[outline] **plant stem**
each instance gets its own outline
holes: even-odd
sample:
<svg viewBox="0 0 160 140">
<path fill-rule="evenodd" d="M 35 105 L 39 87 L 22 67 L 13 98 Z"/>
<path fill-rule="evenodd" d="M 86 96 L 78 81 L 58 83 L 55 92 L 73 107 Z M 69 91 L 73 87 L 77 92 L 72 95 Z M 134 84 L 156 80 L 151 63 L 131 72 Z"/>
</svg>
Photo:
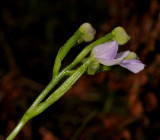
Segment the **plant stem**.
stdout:
<svg viewBox="0 0 160 140">
<path fill-rule="evenodd" d="M 74 74 L 71 75 L 60 87 L 47 98 L 46 101 L 41 103 L 36 107 L 32 113 L 32 116 L 35 116 L 39 114 L 49 107 L 51 105 L 54 103 L 68 91 L 71 87 L 80 77 L 86 70 L 89 64 L 93 61 L 91 57 L 89 57 L 85 62 L 85 63 L 80 66 L 74 73 Z"/>
<path fill-rule="evenodd" d="M 65 70 L 63 70 L 60 74 L 53 79 L 51 81 L 42 92 L 33 103 L 30 108 L 31 109 L 38 105 L 47 95 L 54 87 L 57 83 L 58 85 L 58 83 L 65 75 Z"/>
<path fill-rule="evenodd" d="M 23 117 L 22 117 L 20 121 L 17 125 L 12 132 L 13 133 L 9 133 L 11 134 L 5 139 L 8 140 L 13 140 L 19 132 L 23 127 L 29 120 L 30 119 L 26 113 L 25 113 Z"/>
<path fill-rule="evenodd" d="M 55 80 L 52 80 L 42 93 L 41 93 L 35 101 L 27 111 L 22 118 L 15 128 L 7 138 L 6 140 L 13 140 L 16 136 L 18 133 L 23 127 L 30 119 L 44 111 L 46 109 L 56 101 L 68 91 L 71 87 L 80 77 L 85 71 L 90 63 L 92 62 L 92 58 L 88 58 L 85 62 L 85 63 L 80 66 L 63 84 L 54 92 L 48 97 L 46 101 L 42 102 L 41 102 L 44 98 L 51 90 L 55 85 L 65 74 L 65 71 L 70 67 L 65 67 L 67 68 L 63 70 Z"/>
<path fill-rule="evenodd" d="M 53 79 L 51 81 L 41 93 L 33 103 L 24 115 L 17 125 L 11 133 L 7 138 L 6 140 L 13 140 L 15 137 L 23 127 L 31 118 L 29 114 L 32 113 L 32 112 L 38 105 L 47 95 L 54 87 L 66 74 L 66 70 L 67 71 L 69 67 L 66 67 L 60 74 Z"/>
<path fill-rule="evenodd" d="M 65 43 L 63 47 L 59 48 L 61 49 L 59 50 L 57 55 L 55 61 L 53 69 L 53 78 L 56 76 L 59 71 L 60 67 L 61 67 L 61 63 L 64 58 L 71 48 L 77 43 L 78 39 L 80 39 L 80 37 L 81 37 L 83 33 L 78 29 L 70 39 Z"/>
</svg>

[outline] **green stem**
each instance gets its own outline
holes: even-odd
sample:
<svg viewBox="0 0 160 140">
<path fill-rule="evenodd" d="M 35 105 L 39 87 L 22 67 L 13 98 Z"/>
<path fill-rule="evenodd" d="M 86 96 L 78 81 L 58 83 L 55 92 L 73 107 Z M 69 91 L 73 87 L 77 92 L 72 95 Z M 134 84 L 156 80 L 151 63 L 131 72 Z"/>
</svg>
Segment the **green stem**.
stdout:
<svg viewBox="0 0 160 140">
<path fill-rule="evenodd" d="M 56 101 L 62 96 L 64 95 L 64 93 L 68 91 L 71 87 L 80 77 L 85 71 L 90 63 L 92 62 L 92 59 L 90 58 L 88 58 L 83 65 L 82 65 L 66 80 L 56 91 L 51 94 L 45 102 L 40 103 L 51 90 L 64 75 L 65 77 L 65 73 L 69 68 L 70 67 L 66 67 L 55 79 L 56 80 L 52 80 L 42 93 L 41 93 L 35 101 L 27 111 L 22 118 L 10 135 L 8 136 L 6 140 L 13 140 L 15 137 L 23 127 L 30 119 L 44 111 L 47 108 Z"/>
<path fill-rule="evenodd" d="M 89 64 L 93 61 L 91 57 L 87 59 L 84 64 L 79 67 L 74 73 L 74 74 L 71 75 L 60 87 L 47 98 L 45 102 L 40 103 L 34 110 L 33 112 L 32 110 L 32 116 L 35 116 L 41 113 L 42 112 L 55 102 L 67 92 L 71 87 L 80 77 L 86 70 Z"/>
<path fill-rule="evenodd" d="M 55 77 L 58 73 L 61 66 L 61 63 L 64 58 L 71 48 L 77 43 L 78 39 L 80 39 L 83 34 L 79 29 L 78 29 L 70 39 L 65 43 L 63 47 L 61 47 L 56 57 L 53 69 L 53 77 Z"/>
<path fill-rule="evenodd" d="M 13 140 L 19 132 L 28 121 L 30 119 L 26 113 L 25 114 L 22 118 L 18 124 L 14 129 L 10 135 L 5 139 L 7 140 Z"/>
<path fill-rule="evenodd" d="M 32 112 L 38 105 L 47 95 L 54 87 L 65 75 L 66 77 L 66 73 L 68 73 L 68 71 L 67 71 L 69 67 L 66 67 L 60 74 L 53 79 L 51 81 L 41 93 L 33 103 L 24 115 L 17 125 L 11 133 L 7 138 L 6 140 L 13 140 L 15 137 L 23 127 L 31 118 L 29 114 L 32 113 Z"/>
<path fill-rule="evenodd" d="M 53 79 L 51 81 L 42 92 L 33 103 L 30 108 L 31 109 L 32 109 L 38 105 L 48 94 L 54 87 L 57 83 L 58 85 L 58 83 L 66 74 L 67 69 L 64 69 L 60 74 Z"/>
</svg>

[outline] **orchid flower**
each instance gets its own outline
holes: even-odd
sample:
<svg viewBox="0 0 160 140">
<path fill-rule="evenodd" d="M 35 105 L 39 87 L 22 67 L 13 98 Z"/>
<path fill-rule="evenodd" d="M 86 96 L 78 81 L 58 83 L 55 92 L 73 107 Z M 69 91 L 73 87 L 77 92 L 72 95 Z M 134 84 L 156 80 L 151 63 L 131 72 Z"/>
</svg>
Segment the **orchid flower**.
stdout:
<svg viewBox="0 0 160 140">
<path fill-rule="evenodd" d="M 144 69 L 145 65 L 139 60 L 138 59 L 134 52 L 134 58 L 133 56 L 130 56 L 130 54 L 133 54 L 133 52 L 127 51 L 122 52 L 118 53 L 117 54 L 118 49 L 118 45 L 117 41 L 111 41 L 113 42 L 109 42 L 102 44 L 98 45 L 92 49 L 91 56 L 92 56 L 100 63 L 107 66 L 118 65 L 119 65 L 129 70 L 134 73 L 137 73 Z"/>
</svg>

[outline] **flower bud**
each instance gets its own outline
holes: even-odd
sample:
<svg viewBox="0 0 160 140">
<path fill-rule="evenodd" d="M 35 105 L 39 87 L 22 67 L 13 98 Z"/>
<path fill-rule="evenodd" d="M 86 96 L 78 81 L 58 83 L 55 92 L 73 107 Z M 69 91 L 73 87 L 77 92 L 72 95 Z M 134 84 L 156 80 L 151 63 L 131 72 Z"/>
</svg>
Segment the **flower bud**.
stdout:
<svg viewBox="0 0 160 140">
<path fill-rule="evenodd" d="M 128 36 L 125 30 L 123 29 L 125 28 L 120 27 L 116 27 L 113 31 L 112 29 L 112 33 L 114 36 L 113 40 L 114 38 L 118 43 L 119 45 L 123 45 L 128 42 L 128 41 L 130 38 L 130 36 Z"/>
<path fill-rule="evenodd" d="M 81 25 L 79 29 L 83 34 L 82 37 L 83 40 L 87 42 L 92 41 L 94 39 L 96 32 L 96 31 L 92 26 L 90 23 L 85 23 Z"/>
<path fill-rule="evenodd" d="M 87 70 L 87 74 L 92 75 L 94 75 L 100 67 L 100 63 L 97 61 L 95 61 L 89 65 Z"/>
<path fill-rule="evenodd" d="M 125 59 L 126 60 L 135 59 L 139 59 L 139 58 L 136 53 L 132 52 L 129 52 L 129 53 Z"/>
</svg>

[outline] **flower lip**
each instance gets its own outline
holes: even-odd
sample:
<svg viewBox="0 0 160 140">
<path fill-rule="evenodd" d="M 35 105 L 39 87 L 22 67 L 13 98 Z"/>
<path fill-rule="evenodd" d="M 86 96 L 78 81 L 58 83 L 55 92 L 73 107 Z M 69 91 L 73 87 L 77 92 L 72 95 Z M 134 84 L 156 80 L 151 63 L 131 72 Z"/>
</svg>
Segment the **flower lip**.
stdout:
<svg viewBox="0 0 160 140">
<path fill-rule="evenodd" d="M 134 59 L 127 59 L 129 60 L 125 60 L 120 63 L 120 67 L 121 66 L 133 72 L 133 73 L 137 73 L 143 70 L 145 66 L 145 64 L 143 64 L 140 60 Z"/>
<path fill-rule="evenodd" d="M 145 65 L 139 60 L 136 58 L 138 58 L 136 54 L 132 52 L 128 51 L 124 51 L 124 52 L 117 53 L 118 49 L 118 45 L 117 41 L 113 41 L 111 42 L 110 42 L 98 45 L 94 48 L 93 49 L 91 53 L 92 57 L 93 57 L 100 63 L 107 66 L 118 65 L 119 65 L 129 70 L 134 73 L 137 73 L 144 69 Z M 125 59 L 127 58 L 132 58 L 130 59 Z M 130 55 L 132 56 L 129 56 Z"/>
</svg>

